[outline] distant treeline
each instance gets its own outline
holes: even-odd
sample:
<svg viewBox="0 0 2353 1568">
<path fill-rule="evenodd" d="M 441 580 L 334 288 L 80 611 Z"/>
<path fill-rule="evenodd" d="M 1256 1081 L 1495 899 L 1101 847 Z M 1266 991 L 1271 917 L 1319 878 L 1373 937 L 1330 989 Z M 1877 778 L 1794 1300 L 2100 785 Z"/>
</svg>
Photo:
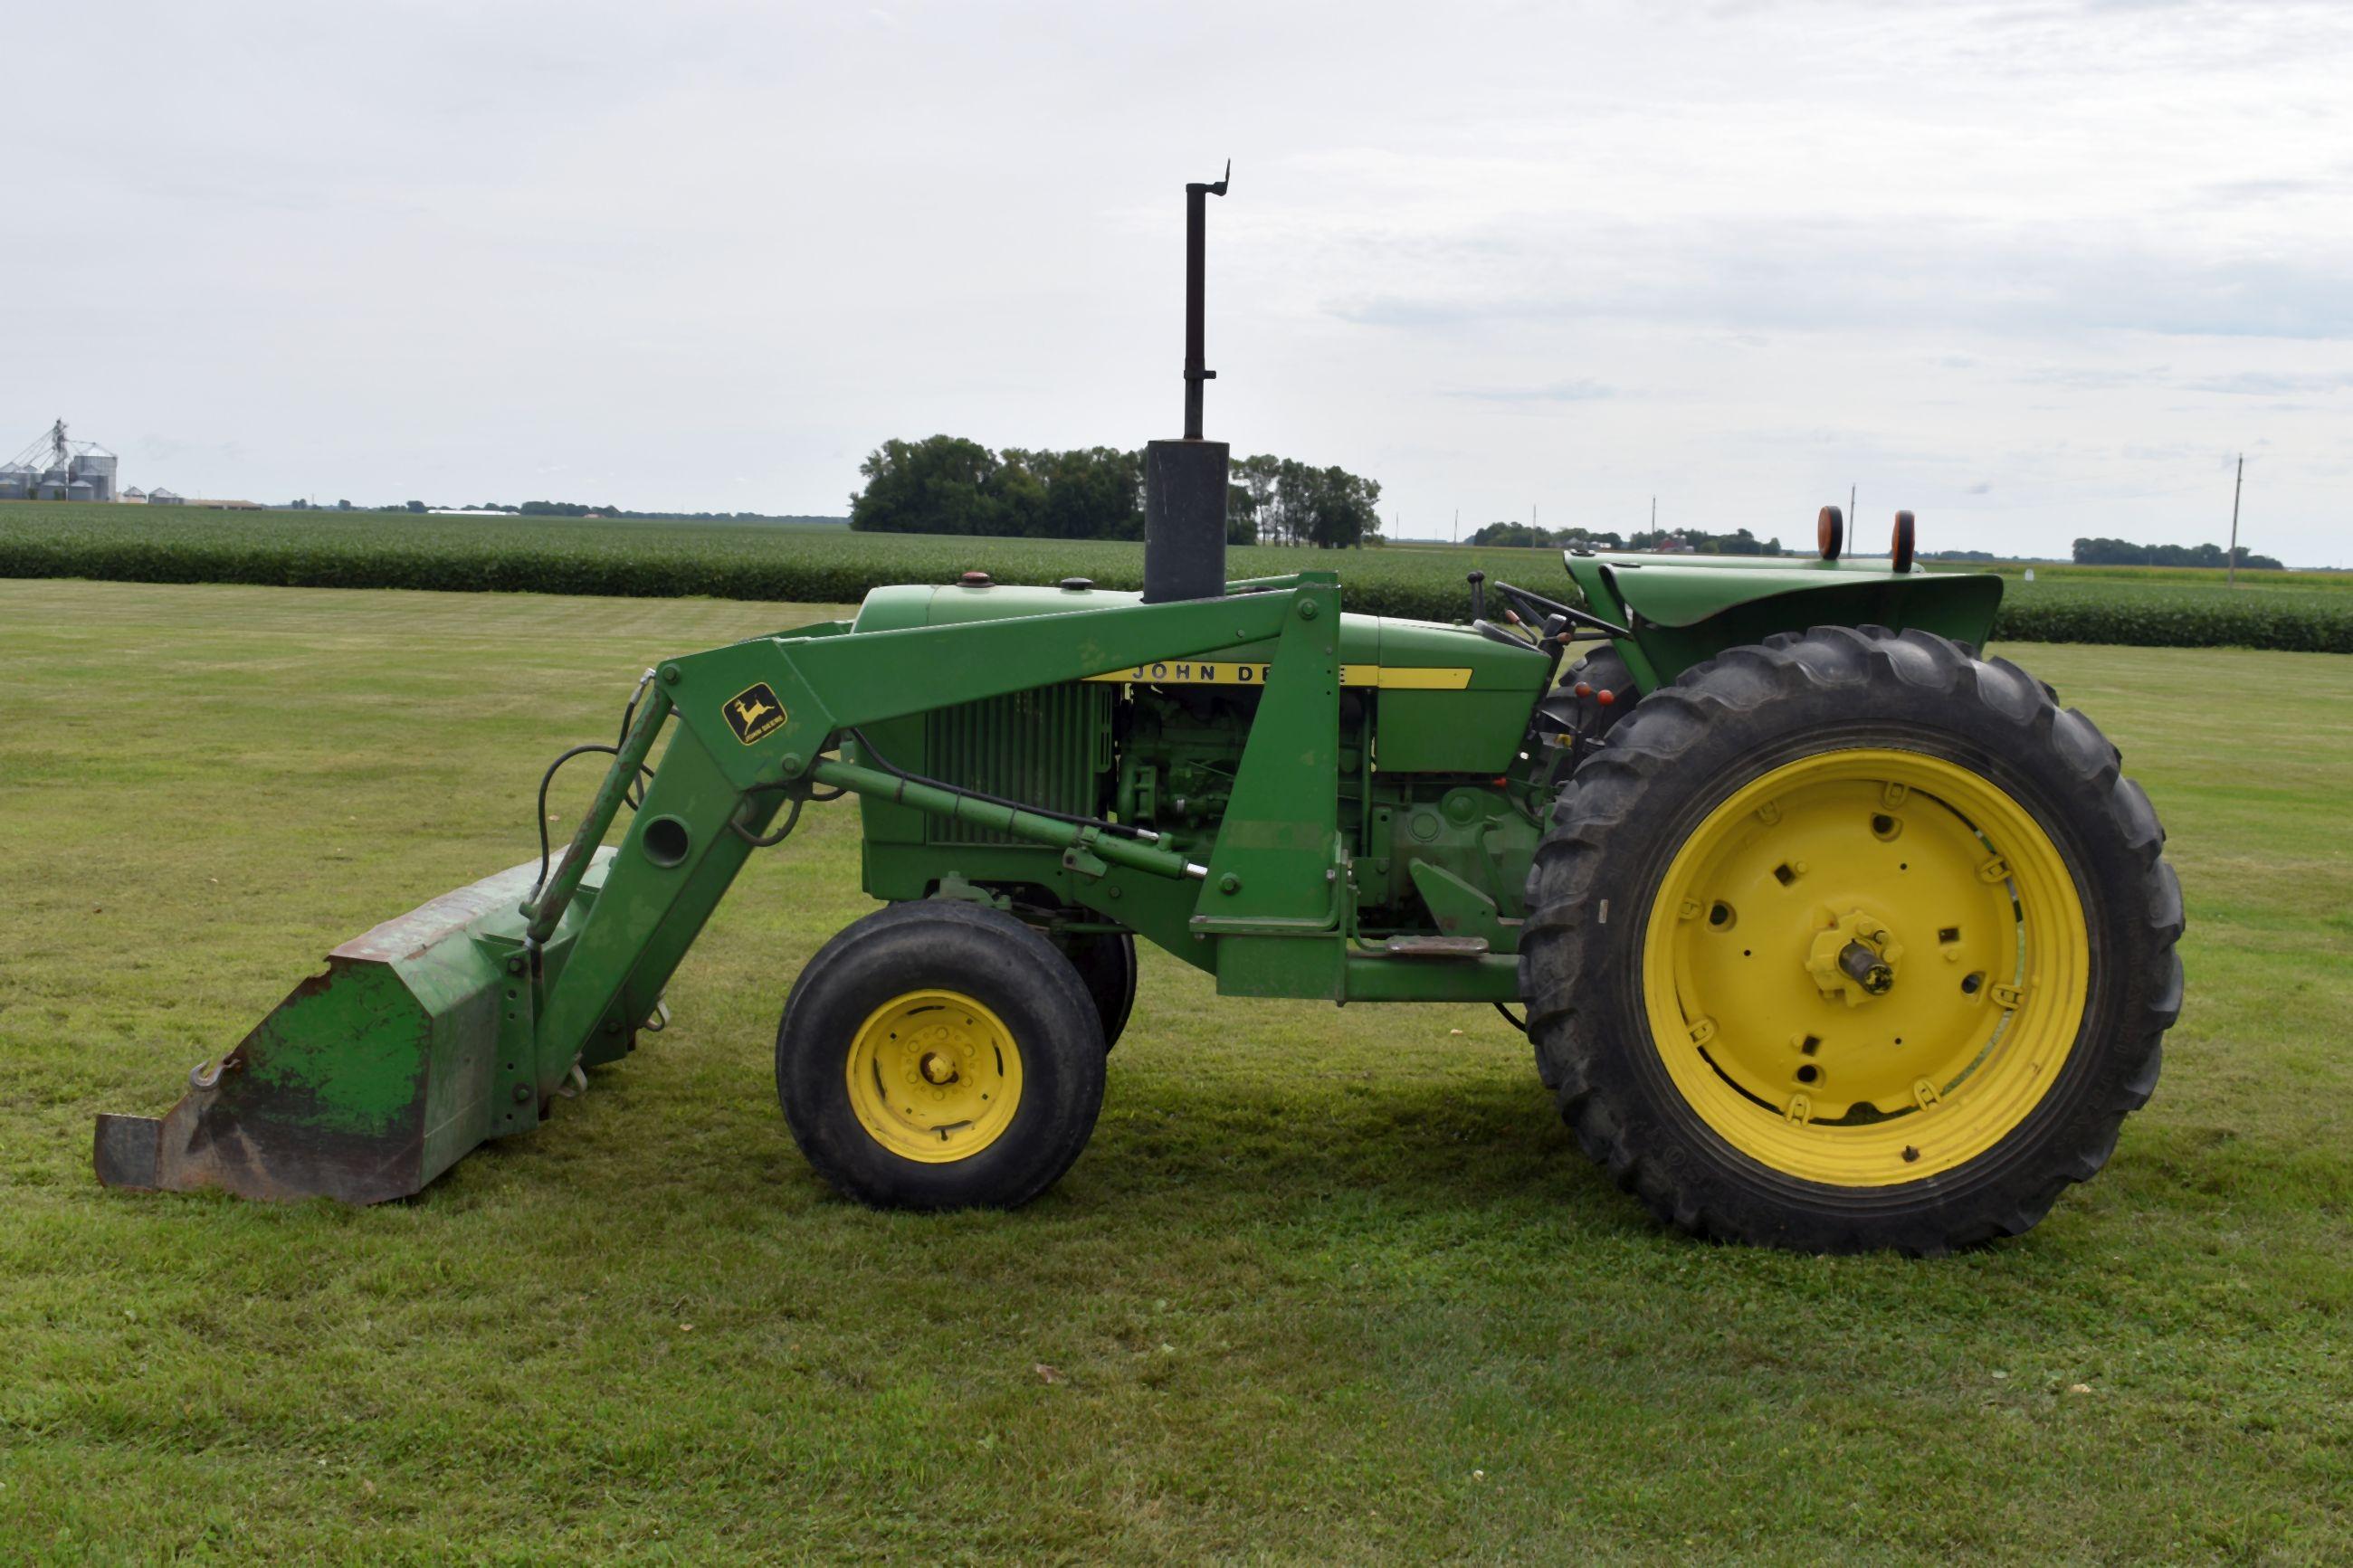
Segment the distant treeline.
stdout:
<svg viewBox="0 0 2353 1568">
<path fill-rule="evenodd" d="M 1102 447 L 1068 450 L 991 449 L 966 438 L 939 435 L 918 441 L 887 440 L 860 466 L 866 483 L 851 499 L 849 527 L 860 531 L 906 533 L 1137 541 L 1144 533 L 1144 454 Z M 1346 548 L 1379 539 L 1378 484 L 1335 467 L 1321 468 L 1263 454 L 1231 464 L 1228 507 L 1228 542 Z"/>
<path fill-rule="evenodd" d="M 2139 544 L 2117 539 L 2079 538 L 2073 542 L 2073 560 L 2076 564 L 2223 568 L 2231 564 L 2230 552 L 2211 542 L 2192 546 Z M 2284 563 L 2276 558 L 2251 553 L 2244 546 L 2237 550 L 2237 564 L 2243 569 L 2284 570 Z"/>
<path fill-rule="evenodd" d="M 630 510 L 608 505 L 537 500 L 514 505 L 506 503 L 470 503 L 459 508 L 438 509 L 422 500 L 371 507 L 357 506 L 346 499 L 331 504 L 298 499 L 289 503 L 289 510 L 427 513 L 440 509 L 503 516 L 544 517 L 580 519 L 607 518 L 653 521 L 687 521 L 763 523 L 840 527 L 847 521 L 843 517 L 729 511 Z"/>
<path fill-rule="evenodd" d="M 1627 535 L 1573 527 L 1556 530 L 1507 521 L 1496 521 L 1479 528 L 1468 542 L 1475 545 L 1519 548 L 1556 547 L 1641 552 L 1662 551 L 1718 554 L 1779 556 L 1785 552 L 1778 538 L 1759 542 L 1746 527 L 1723 535 L 1693 529 L 1641 531 Z"/>
<path fill-rule="evenodd" d="M 512 510 L 515 515 L 575 518 L 597 517 L 634 520 L 669 520 L 826 526 L 842 526 L 847 521 L 843 517 L 792 514 L 768 514 L 748 511 L 633 510 L 608 506 L 596 507 L 575 502 L 527 501 Z"/>
<path fill-rule="evenodd" d="M 845 520 L 838 516 L 767 514 L 747 511 L 631 510 L 606 505 L 542 500 L 530 500 L 512 507 L 493 503 L 464 507 L 465 510 L 496 511 L 526 517 L 586 518 L 591 517 L 644 520 L 669 520 L 841 526 Z M 414 511 L 426 510 L 422 503 L 411 501 L 406 509 Z"/>
</svg>

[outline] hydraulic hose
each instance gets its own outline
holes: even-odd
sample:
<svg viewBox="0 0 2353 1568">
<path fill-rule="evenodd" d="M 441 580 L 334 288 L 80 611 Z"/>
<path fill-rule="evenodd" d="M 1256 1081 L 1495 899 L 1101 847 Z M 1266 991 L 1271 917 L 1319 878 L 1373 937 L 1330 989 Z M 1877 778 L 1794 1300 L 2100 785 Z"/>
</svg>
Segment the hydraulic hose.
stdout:
<svg viewBox="0 0 2353 1568">
<path fill-rule="evenodd" d="M 854 791 L 1042 844 L 1087 852 L 1106 862 L 1172 879 L 1204 879 L 1208 868 L 1169 850 L 1149 847 L 1128 838 L 1101 835 L 1093 823 L 1039 813 L 908 777 L 828 758 L 821 758 L 809 769 L 809 777 L 820 783 Z"/>
</svg>

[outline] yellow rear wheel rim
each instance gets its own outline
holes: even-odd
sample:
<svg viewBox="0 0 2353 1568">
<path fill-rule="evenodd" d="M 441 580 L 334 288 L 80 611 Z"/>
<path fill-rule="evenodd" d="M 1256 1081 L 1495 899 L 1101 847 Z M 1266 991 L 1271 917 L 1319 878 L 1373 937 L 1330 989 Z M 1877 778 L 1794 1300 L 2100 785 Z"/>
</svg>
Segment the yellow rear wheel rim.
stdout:
<svg viewBox="0 0 2353 1568">
<path fill-rule="evenodd" d="M 1641 983 L 1653 1046 L 1683 1100 L 1734 1149 L 1790 1177 L 1851 1188 L 1892 1185 L 1948 1171 L 1987 1152 L 2014 1131 L 2048 1092 L 2073 1047 L 2085 1005 L 2090 957 L 2083 905 L 2066 862 L 2048 834 L 2012 796 L 1979 773 L 1939 757 L 1890 748 L 1824 752 L 1776 767 L 1736 791 L 1702 821 L 1672 859 L 1645 925 Z"/>
<path fill-rule="evenodd" d="M 903 1158 L 925 1163 L 947 1163 L 973 1157 L 997 1142 L 1018 1110 L 1022 1087 L 1022 1061 L 1016 1038 L 994 1012 L 963 992 L 924 988 L 898 995 L 873 1011 L 854 1035 L 846 1065 L 849 1103 L 860 1125 L 877 1142 Z"/>
</svg>

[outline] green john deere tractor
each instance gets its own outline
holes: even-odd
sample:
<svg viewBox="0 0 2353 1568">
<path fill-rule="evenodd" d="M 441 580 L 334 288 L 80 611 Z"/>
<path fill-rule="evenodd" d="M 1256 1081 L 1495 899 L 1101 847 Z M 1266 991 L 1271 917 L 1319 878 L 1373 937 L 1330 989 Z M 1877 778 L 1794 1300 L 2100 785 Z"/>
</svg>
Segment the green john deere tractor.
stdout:
<svg viewBox="0 0 2353 1568">
<path fill-rule="evenodd" d="M 1201 439 L 1201 201 L 1224 183 L 1191 186 L 1186 437 L 1149 447 L 1145 591 L 963 582 L 875 590 L 856 616 L 659 661 L 624 715 L 607 773 L 566 848 L 443 896 L 342 946 L 163 1117 L 100 1116 L 95 1163 L 108 1184 L 371 1203 L 417 1193 L 477 1144 L 535 1129 L 582 1069 L 620 1060 L 663 1022 L 672 973 L 749 856 L 785 838 L 809 805 L 858 797 L 865 889 L 885 905 L 838 934 L 800 972 L 776 1037 L 776 1087 L 790 1130 L 818 1173 L 854 1199 L 910 1208 L 1021 1205 L 1055 1182 L 1085 1147 L 1136 986 L 1139 936 L 1244 996 L 1493 1004 L 1531 1038 L 1539 1071 L 1586 1152 L 1661 1217 L 1694 1233 L 1808 1249 L 1938 1251 L 2024 1230 L 2108 1157 L 2124 1115 L 2147 1100 L 2180 995 L 2180 900 L 2153 810 L 2097 729 L 2024 670 L 1982 655 L 2000 579 L 1915 570 L 1905 513 L 1887 560 L 1842 559 L 1843 519 L 1824 508 L 1818 560 L 1569 554 L 1558 597 L 1473 576 L 1466 624 L 1349 615 L 1334 573 L 1229 583 L 1223 574 L 1226 447 Z"/>
</svg>

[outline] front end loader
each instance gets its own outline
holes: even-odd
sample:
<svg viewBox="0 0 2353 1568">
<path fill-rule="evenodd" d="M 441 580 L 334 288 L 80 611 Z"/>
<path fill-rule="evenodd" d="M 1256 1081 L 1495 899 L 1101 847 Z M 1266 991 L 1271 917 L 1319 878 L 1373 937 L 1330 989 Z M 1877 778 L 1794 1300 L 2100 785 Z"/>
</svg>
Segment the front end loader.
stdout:
<svg viewBox="0 0 2353 1568">
<path fill-rule="evenodd" d="M 1225 446 L 1200 437 L 1200 212 L 1224 182 L 1191 187 L 1186 437 L 1147 449 L 1145 589 L 999 584 L 977 571 L 953 584 L 876 589 L 853 618 L 660 660 L 638 686 L 615 743 L 601 787 L 564 849 L 444 896 L 343 946 L 163 1117 L 100 1116 L 97 1171 L 109 1185 L 367 1203 L 416 1194 L 476 1145 L 535 1129 L 584 1070 L 618 1060 L 663 1021 L 672 974 L 750 855 L 784 841 L 806 809 L 856 797 L 865 889 L 884 905 L 828 942 L 793 984 L 776 1039 L 777 1090 L 790 1130 L 818 1172 L 856 1200 L 917 1208 L 1021 1205 L 1056 1181 L 1086 1145 L 1136 984 L 1138 938 L 1210 974 L 1225 996 L 1492 1004 L 1521 1029 L 1580 1145 L 1662 1218 L 1691 1232 L 1811 1250 L 1942 1250 L 2022 1231 L 2108 1157 L 2124 1115 L 2147 1100 L 2180 995 L 2180 901 L 2154 813 L 2097 729 L 2015 665 L 1982 657 L 2001 582 L 1915 567 L 1905 513 L 1887 559 L 1848 558 L 1837 510 L 1823 508 L 1816 557 L 1738 560 L 1570 553 L 1559 595 L 1472 576 L 1461 623 L 1351 615 L 1335 573 L 1225 579 Z"/>
</svg>

